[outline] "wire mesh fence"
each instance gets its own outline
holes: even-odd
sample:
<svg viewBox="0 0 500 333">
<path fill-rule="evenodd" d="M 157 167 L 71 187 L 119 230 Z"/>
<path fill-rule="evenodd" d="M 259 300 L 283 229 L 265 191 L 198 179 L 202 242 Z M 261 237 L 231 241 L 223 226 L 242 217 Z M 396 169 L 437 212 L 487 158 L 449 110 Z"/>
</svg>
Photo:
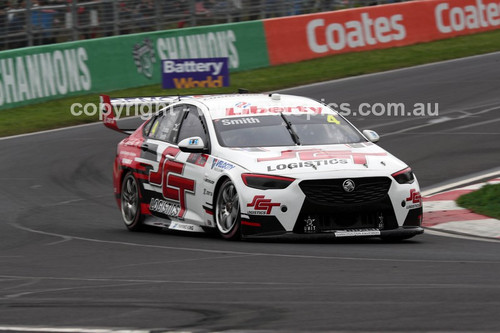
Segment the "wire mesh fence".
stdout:
<svg viewBox="0 0 500 333">
<path fill-rule="evenodd" d="M 144 0 L 136 1 L 120 0 L 71 1 L 26 0 L 28 1 L 9 1 L 9 5 L 0 5 L 0 50 L 92 38 L 158 30 L 253 20 L 336 10 L 340 9 L 384 4 L 403 1 L 403 0 L 315 0 L 300 1 L 296 0 Z"/>
</svg>

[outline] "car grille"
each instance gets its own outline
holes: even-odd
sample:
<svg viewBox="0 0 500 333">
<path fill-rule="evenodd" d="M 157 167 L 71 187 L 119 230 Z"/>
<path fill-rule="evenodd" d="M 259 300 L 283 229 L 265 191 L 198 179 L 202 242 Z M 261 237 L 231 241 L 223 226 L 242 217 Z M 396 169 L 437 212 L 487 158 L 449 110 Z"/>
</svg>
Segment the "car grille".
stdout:
<svg viewBox="0 0 500 333">
<path fill-rule="evenodd" d="M 355 184 L 355 189 L 351 192 L 346 192 L 343 188 L 343 183 L 348 178 L 337 179 L 307 180 L 300 182 L 299 186 L 306 196 L 307 200 L 319 205 L 335 206 L 339 205 L 343 206 L 348 205 L 367 204 L 383 200 L 387 194 L 391 184 L 391 180 L 386 177 L 367 177 L 363 178 L 350 178 Z"/>
</svg>

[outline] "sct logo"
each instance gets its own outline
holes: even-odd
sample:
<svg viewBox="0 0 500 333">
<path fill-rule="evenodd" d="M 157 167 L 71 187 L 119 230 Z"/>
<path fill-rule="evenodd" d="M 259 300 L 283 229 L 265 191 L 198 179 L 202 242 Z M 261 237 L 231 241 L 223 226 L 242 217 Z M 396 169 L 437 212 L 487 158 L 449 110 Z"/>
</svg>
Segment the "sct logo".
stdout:
<svg viewBox="0 0 500 333">
<path fill-rule="evenodd" d="M 163 196 L 163 198 L 178 204 L 177 217 L 182 218 L 184 217 L 186 210 L 186 194 L 188 193 L 195 194 L 195 182 L 194 180 L 182 177 L 184 169 L 184 164 L 182 163 L 170 160 L 165 157 L 170 156 L 175 157 L 179 152 L 178 148 L 168 147 L 162 155 L 162 159 L 160 162 L 159 170 L 156 171 L 150 170 L 149 177 L 150 183 L 161 187 Z"/>
<path fill-rule="evenodd" d="M 411 209 L 420 208 L 422 205 L 422 200 L 420 192 L 419 192 L 415 189 L 411 189 L 410 192 L 410 196 L 404 200 L 409 203 L 406 205 L 406 209 Z"/>
<path fill-rule="evenodd" d="M 410 196 L 404 200 L 408 201 L 406 202 L 411 202 L 417 204 L 417 203 L 421 203 L 421 196 L 420 192 L 416 191 L 416 189 L 411 189 L 410 192 Z"/>
<path fill-rule="evenodd" d="M 256 195 L 251 203 L 247 204 L 247 207 L 252 207 L 255 209 L 251 211 L 248 211 L 249 214 L 260 215 L 269 215 L 271 212 L 273 207 L 276 207 L 282 205 L 279 203 L 273 203 L 272 204 L 271 199 L 265 199 L 265 196 L 261 195 Z"/>
</svg>

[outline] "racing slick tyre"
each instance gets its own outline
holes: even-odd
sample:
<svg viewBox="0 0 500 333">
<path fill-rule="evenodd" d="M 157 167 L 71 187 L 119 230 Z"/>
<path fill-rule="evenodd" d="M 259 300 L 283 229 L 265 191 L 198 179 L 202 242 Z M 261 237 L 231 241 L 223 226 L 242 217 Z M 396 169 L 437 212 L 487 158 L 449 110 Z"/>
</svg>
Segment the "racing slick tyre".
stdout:
<svg viewBox="0 0 500 333">
<path fill-rule="evenodd" d="M 240 225 L 241 227 L 241 219 L 239 197 L 236 188 L 231 180 L 227 179 L 222 184 L 217 194 L 215 205 L 215 220 L 218 231 L 223 238 L 229 240 L 237 240 L 241 238 Z"/>
<path fill-rule="evenodd" d="M 129 230 L 134 231 L 138 231 L 143 229 L 144 225 L 142 224 L 143 218 L 140 209 L 139 182 L 138 182 L 131 172 L 130 172 L 125 175 L 122 183 L 121 190 L 121 211 L 124 223 Z"/>
</svg>

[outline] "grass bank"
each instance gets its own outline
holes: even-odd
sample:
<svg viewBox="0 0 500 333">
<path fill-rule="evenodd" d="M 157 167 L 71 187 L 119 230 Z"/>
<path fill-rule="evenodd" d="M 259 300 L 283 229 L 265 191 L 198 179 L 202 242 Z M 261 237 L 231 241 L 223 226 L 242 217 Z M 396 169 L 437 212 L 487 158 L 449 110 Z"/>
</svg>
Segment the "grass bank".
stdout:
<svg viewBox="0 0 500 333">
<path fill-rule="evenodd" d="M 180 94 L 196 94 L 233 92 L 242 87 L 254 92 L 270 91 L 310 83 L 389 70 L 399 68 L 493 52 L 500 51 L 500 30 L 496 31 L 397 48 L 338 55 L 308 61 L 231 74 L 231 86 L 219 89 L 196 89 L 182 90 Z M 86 123 L 96 121 L 98 117 L 73 117 L 70 112 L 70 106 L 74 103 L 98 102 L 98 94 L 91 94 L 86 96 L 74 97 L 6 110 L 0 111 L 0 136 L 5 136 Z M 176 95 L 178 91 L 162 89 L 160 84 L 145 87 L 105 92 L 115 96 L 141 96 Z"/>
<path fill-rule="evenodd" d="M 476 213 L 488 216 L 493 218 L 500 219 L 500 183 L 495 185 L 486 185 L 479 190 L 462 196 L 458 198 L 456 202 L 460 206 L 471 210 Z"/>
</svg>

